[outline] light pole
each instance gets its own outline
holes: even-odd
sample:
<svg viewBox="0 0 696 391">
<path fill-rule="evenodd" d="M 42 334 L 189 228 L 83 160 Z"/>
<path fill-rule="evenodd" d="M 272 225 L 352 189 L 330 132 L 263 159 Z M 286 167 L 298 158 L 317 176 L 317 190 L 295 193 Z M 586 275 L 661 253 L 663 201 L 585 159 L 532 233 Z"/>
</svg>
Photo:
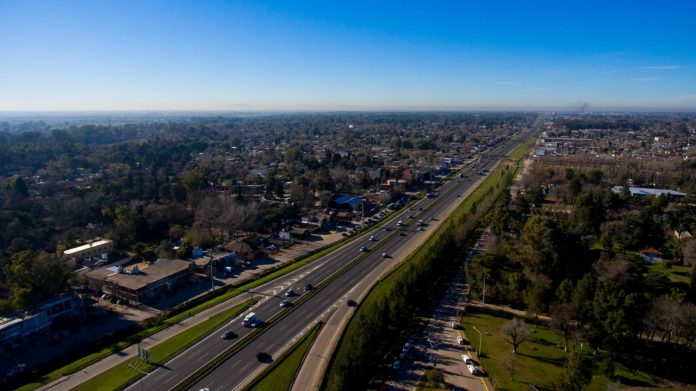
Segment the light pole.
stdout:
<svg viewBox="0 0 696 391">
<path fill-rule="evenodd" d="M 482 334 L 474 325 L 473 328 L 479 335 L 479 348 L 477 354 L 480 358 L 481 351 L 482 341 Z"/>
</svg>

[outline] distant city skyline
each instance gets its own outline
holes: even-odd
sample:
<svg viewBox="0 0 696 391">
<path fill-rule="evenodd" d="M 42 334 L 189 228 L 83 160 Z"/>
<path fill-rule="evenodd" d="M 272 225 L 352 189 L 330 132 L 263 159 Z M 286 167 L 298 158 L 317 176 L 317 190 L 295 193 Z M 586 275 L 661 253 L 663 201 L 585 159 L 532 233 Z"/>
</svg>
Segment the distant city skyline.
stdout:
<svg viewBox="0 0 696 391">
<path fill-rule="evenodd" d="M 0 112 L 92 111 L 262 111 L 413 110 L 575 110 L 586 106 L 591 111 L 696 111 L 696 34 L 692 27 L 696 3 L 684 1 L 493 2 L 466 4 L 462 2 L 352 2 L 218 1 L 194 2 L 166 1 L 0 1 Z"/>
</svg>

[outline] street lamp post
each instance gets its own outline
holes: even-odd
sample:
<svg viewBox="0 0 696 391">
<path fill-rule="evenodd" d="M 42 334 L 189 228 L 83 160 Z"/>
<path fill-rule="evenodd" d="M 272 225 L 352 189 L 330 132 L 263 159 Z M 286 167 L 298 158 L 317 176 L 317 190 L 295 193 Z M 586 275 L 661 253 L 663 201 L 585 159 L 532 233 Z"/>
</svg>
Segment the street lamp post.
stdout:
<svg viewBox="0 0 696 391">
<path fill-rule="evenodd" d="M 480 358 L 481 351 L 482 341 L 482 334 L 474 325 L 473 328 L 479 335 L 479 348 L 477 354 Z"/>
</svg>

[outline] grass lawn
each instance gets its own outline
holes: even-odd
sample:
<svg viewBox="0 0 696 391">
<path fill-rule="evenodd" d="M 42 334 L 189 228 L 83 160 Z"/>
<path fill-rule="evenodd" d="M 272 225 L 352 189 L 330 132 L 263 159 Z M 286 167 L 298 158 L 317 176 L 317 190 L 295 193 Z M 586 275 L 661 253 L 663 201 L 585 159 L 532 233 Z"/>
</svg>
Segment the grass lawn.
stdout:
<svg viewBox="0 0 696 391">
<path fill-rule="evenodd" d="M 554 382 L 564 370 L 566 353 L 558 346 L 564 344 L 562 335 L 549 328 L 528 323 L 528 327 L 535 332 L 519 347 L 517 357 L 518 369 L 513 381 L 502 364 L 511 354 L 512 346 L 503 340 L 501 330 L 507 319 L 487 314 L 475 313 L 466 315 L 461 319 L 461 323 L 472 346 L 478 350 L 479 334 L 473 329 L 474 325 L 483 334 L 482 355 L 482 364 L 490 376 L 495 389 L 500 391 L 509 390 L 529 391 L 531 383 L 541 390 L 552 390 Z M 615 377 L 620 383 L 650 387 L 659 387 L 664 385 L 663 379 L 640 370 L 632 371 L 619 362 L 615 362 Z M 592 370 L 592 379 L 587 389 L 593 391 L 605 391 L 611 381 L 599 372 L 599 362 L 606 358 L 607 354 L 601 354 L 599 358 L 593 357 L 591 352 L 586 346 L 583 352 L 594 364 Z"/>
<path fill-rule="evenodd" d="M 654 272 L 666 276 L 671 282 L 688 285 L 689 284 L 690 276 L 691 269 L 689 267 L 672 263 L 670 262 L 665 261 L 648 266 L 649 269 Z"/>
<path fill-rule="evenodd" d="M 317 324 L 313 329 L 294 346 L 276 360 L 251 384 L 244 389 L 246 391 L 250 390 L 257 391 L 274 391 L 289 390 L 294 382 L 295 377 L 306 354 L 309 350 L 314 340 L 320 329 L 321 324 Z"/>
<path fill-rule="evenodd" d="M 556 345 L 563 344 L 563 338 L 555 332 L 544 327 L 528 324 L 529 329 L 537 331 L 531 334 L 530 338 L 519 347 L 516 357 L 519 368 L 514 380 L 510 382 L 510 377 L 504 368 L 503 363 L 512 353 L 512 346 L 503 340 L 501 329 L 507 319 L 486 314 L 468 314 L 462 318 L 461 323 L 472 346 L 477 350 L 479 345 L 479 334 L 473 329 L 474 325 L 483 334 L 482 349 L 482 363 L 486 371 L 490 374 L 491 380 L 497 390 L 530 390 L 530 383 L 539 387 L 548 388 L 551 384 L 562 372 L 566 354 L 562 348 Z"/>
<path fill-rule="evenodd" d="M 224 325 L 256 303 L 257 299 L 251 299 L 231 309 L 220 315 L 211 318 L 176 335 L 149 349 L 152 364 L 141 363 L 137 365 L 138 359 L 134 358 L 121 363 L 95 377 L 75 388 L 75 390 L 108 390 L 119 389 L 139 377 L 139 373 L 129 367 L 129 363 L 144 371 L 149 371 L 168 360 L 175 355 L 189 347 Z"/>
</svg>

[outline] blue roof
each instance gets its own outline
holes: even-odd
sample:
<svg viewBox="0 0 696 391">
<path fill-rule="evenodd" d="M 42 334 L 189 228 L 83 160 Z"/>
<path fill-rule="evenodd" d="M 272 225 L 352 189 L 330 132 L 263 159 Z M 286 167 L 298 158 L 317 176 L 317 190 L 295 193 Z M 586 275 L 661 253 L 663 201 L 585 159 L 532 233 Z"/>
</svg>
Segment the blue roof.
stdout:
<svg viewBox="0 0 696 391">
<path fill-rule="evenodd" d="M 351 206 L 356 206 L 361 204 L 362 202 L 361 198 L 359 196 L 351 197 L 344 195 L 335 199 L 334 202 L 337 204 L 347 204 Z"/>
</svg>

